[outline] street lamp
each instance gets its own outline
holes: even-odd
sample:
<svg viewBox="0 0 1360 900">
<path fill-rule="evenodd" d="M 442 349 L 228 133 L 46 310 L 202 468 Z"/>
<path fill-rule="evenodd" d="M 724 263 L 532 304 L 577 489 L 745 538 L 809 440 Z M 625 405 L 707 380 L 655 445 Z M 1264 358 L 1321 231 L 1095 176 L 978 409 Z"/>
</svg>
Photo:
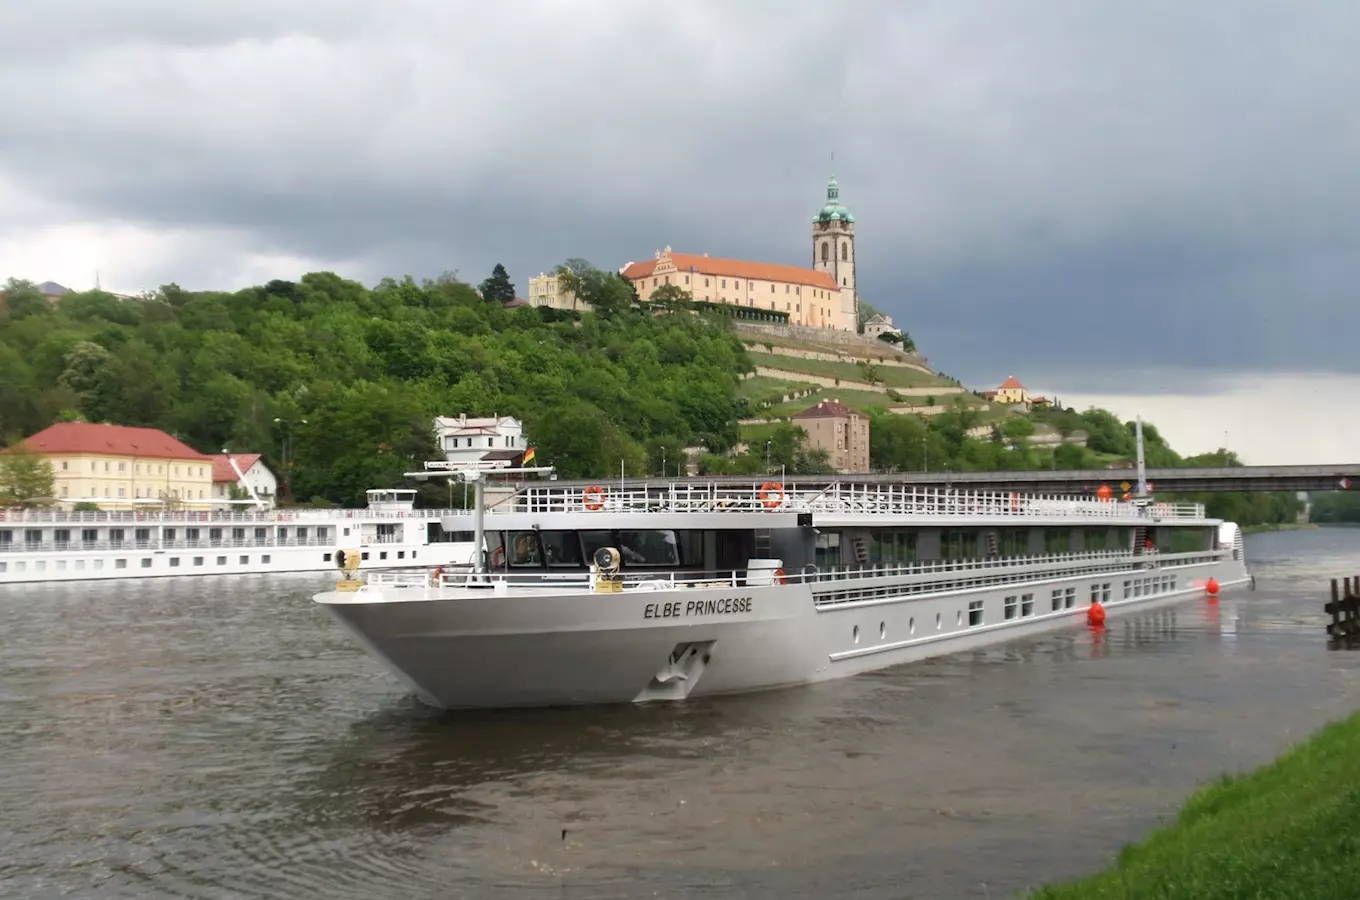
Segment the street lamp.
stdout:
<svg viewBox="0 0 1360 900">
<path fill-rule="evenodd" d="M 928 473 L 928 455 L 927 436 L 923 435 L 922 439 L 923 453 L 923 473 Z"/>
<path fill-rule="evenodd" d="M 770 472 L 770 454 L 772 441 L 767 439 L 766 444 L 765 465 L 767 476 Z"/>
</svg>

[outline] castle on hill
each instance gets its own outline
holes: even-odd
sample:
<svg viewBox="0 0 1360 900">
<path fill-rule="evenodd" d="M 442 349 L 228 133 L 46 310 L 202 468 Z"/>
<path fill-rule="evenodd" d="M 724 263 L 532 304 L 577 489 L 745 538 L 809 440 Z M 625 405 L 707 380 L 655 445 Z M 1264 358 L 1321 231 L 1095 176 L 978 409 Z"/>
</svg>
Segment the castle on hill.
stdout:
<svg viewBox="0 0 1360 900">
<path fill-rule="evenodd" d="M 712 257 L 707 254 L 676 253 L 668 246 L 656 252 L 652 260 L 628 263 L 619 272 L 632 283 L 640 299 L 649 300 L 654 292 L 666 285 L 674 285 L 690 294 L 694 301 L 732 305 L 784 314 L 790 324 L 857 333 L 860 305 L 855 280 L 855 217 L 840 201 L 838 184 L 834 175 L 829 178 L 824 206 L 812 217 L 812 265 L 808 268 L 789 265 Z"/>
</svg>

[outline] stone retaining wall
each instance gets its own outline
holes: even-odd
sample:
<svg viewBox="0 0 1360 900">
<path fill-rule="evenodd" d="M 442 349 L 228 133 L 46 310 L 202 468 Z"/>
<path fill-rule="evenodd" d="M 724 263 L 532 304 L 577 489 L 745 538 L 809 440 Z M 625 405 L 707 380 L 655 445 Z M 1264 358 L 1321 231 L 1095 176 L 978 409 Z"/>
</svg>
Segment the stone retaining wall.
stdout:
<svg viewBox="0 0 1360 900">
<path fill-rule="evenodd" d="M 890 367 L 912 369 L 927 374 L 936 374 L 926 366 L 899 355 L 893 357 L 885 356 L 881 358 L 862 353 L 856 354 L 850 351 L 840 355 L 815 351 L 801 350 L 773 344 L 774 350 L 770 351 L 758 342 L 755 347 L 764 352 L 770 352 L 774 355 L 805 359 L 835 362 L 857 363 L 862 360 L 872 364 Z"/>
<path fill-rule="evenodd" d="M 815 375 L 762 366 L 757 366 L 754 374 L 786 381 L 813 384 L 840 389 L 886 393 L 892 391 L 902 396 L 918 396 L 922 397 L 952 395 L 967 393 L 964 388 L 946 385 L 925 387 L 899 387 L 842 379 L 838 381 L 834 377 Z"/>
<path fill-rule="evenodd" d="M 795 339 L 834 344 L 869 351 L 871 355 L 878 355 L 885 349 L 892 354 L 917 362 L 922 365 L 928 365 L 928 360 L 918 353 L 905 351 L 894 345 L 853 332 L 815 328 L 799 325 L 785 325 L 772 323 L 733 321 L 740 332 L 772 335 Z"/>
</svg>

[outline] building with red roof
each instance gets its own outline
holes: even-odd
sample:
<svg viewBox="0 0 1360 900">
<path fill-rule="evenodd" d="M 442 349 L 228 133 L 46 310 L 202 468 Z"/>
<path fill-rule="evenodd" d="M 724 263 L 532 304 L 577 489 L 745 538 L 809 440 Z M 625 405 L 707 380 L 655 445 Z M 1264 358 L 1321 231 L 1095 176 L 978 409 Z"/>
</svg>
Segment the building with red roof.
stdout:
<svg viewBox="0 0 1360 900">
<path fill-rule="evenodd" d="M 829 179 L 825 204 L 812 220 L 812 267 L 806 268 L 800 266 L 712 257 L 706 254 L 676 253 L 668 246 L 654 254 L 654 259 L 628 263 L 619 271 L 633 286 L 641 300 L 648 301 L 654 292 L 670 284 L 689 294 L 693 301 L 738 306 L 754 314 L 785 314 L 789 324 L 854 332 L 858 330 L 859 301 L 855 279 L 855 218 L 840 201 L 838 185 L 834 176 Z"/>
<path fill-rule="evenodd" d="M 269 508 L 275 504 L 278 490 L 277 477 L 264 462 L 261 454 L 251 453 L 237 454 L 213 454 L 212 498 L 219 503 L 225 503 L 234 499 L 247 500 L 253 488 L 255 496 Z M 238 497 L 233 497 L 233 487 L 238 489 Z"/>
<path fill-rule="evenodd" d="M 1015 376 L 1011 375 L 999 386 L 993 398 L 997 403 L 1009 406 L 1019 404 L 1029 405 L 1029 397 L 1027 389 Z"/>
<path fill-rule="evenodd" d="M 211 500 L 213 460 L 159 429 L 80 422 L 60 422 L 24 440 L 25 448 L 48 459 L 53 466 L 55 499 L 68 503 L 94 502 L 103 507 L 128 507 L 165 501 L 192 507 L 207 507 Z"/>
<path fill-rule="evenodd" d="M 870 471 L 869 446 L 869 418 L 834 399 L 819 401 L 816 405 L 791 416 L 792 421 L 806 432 L 808 447 L 828 451 L 830 463 L 838 473 L 866 473 Z"/>
</svg>

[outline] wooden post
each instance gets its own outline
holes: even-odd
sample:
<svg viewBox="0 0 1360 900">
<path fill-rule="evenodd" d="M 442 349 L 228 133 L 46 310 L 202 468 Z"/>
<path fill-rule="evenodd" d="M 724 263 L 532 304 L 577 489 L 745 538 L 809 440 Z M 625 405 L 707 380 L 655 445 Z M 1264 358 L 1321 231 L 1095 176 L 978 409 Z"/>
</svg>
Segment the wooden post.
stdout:
<svg viewBox="0 0 1360 900">
<path fill-rule="evenodd" d="M 1339 647 L 1354 648 L 1360 646 L 1360 576 L 1331 579 L 1331 601 L 1325 605 L 1325 611 L 1331 615 L 1332 621 L 1326 628 L 1334 648 Z"/>
</svg>

